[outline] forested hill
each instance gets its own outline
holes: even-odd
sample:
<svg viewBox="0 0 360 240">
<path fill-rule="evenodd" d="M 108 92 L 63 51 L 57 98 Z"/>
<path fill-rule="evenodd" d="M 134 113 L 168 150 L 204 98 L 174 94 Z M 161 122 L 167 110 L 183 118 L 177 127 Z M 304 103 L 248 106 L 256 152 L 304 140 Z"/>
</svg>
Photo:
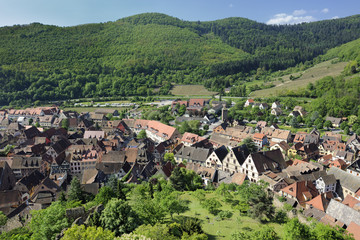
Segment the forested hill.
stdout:
<svg viewBox="0 0 360 240">
<path fill-rule="evenodd" d="M 126 18 L 113 22 L 66 27 L 49 26 L 38 23 L 0 28 L 0 105 L 11 103 L 23 105 L 38 100 L 52 100 L 85 97 L 143 95 L 151 94 L 152 89 L 161 86 L 159 94 L 166 94 L 170 87 L 170 82 L 183 83 L 202 83 L 214 89 L 228 86 L 234 84 L 245 75 L 260 67 L 272 71 L 289 67 L 310 60 L 332 48 L 360 37 L 360 15 L 340 19 L 286 26 L 273 26 L 255 22 L 244 18 L 231 18 L 208 22 L 193 22 L 185 21 L 162 14 L 148 13 Z"/>
</svg>

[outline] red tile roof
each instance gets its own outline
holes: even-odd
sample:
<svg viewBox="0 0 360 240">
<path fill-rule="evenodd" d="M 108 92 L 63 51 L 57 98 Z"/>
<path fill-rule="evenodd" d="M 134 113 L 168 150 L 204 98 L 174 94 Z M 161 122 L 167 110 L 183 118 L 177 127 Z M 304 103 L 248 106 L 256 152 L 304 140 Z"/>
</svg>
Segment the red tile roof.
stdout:
<svg viewBox="0 0 360 240">
<path fill-rule="evenodd" d="M 350 233 L 353 234 L 355 240 L 360 240 L 360 225 L 355 224 L 357 223 L 351 222 L 347 228 L 346 230 Z"/>
<path fill-rule="evenodd" d="M 360 201 L 356 199 L 349 194 L 348 194 L 342 202 L 344 204 L 352 208 L 357 204 L 360 203 Z"/>
</svg>

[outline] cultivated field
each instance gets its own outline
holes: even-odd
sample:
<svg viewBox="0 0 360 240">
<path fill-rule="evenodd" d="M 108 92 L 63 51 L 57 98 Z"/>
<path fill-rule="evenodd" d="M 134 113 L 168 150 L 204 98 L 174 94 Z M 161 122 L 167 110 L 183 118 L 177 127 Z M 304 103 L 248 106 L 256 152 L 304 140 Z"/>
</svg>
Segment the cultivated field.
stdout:
<svg viewBox="0 0 360 240">
<path fill-rule="evenodd" d="M 322 78 L 326 76 L 335 76 L 340 75 L 347 63 L 348 62 L 339 62 L 332 65 L 331 60 L 315 65 L 315 66 L 304 71 L 283 76 L 282 78 L 284 82 L 278 80 L 270 83 L 277 85 L 272 88 L 255 91 L 251 93 L 250 97 L 264 97 L 275 96 L 285 92 L 289 90 L 296 90 L 307 87 L 308 83 L 313 83 Z M 302 77 L 295 80 L 290 80 L 290 75 L 296 77 L 301 75 L 302 72 Z"/>
<path fill-rule="evenodd" d="M 173 95 L 186 96 L 211 96 L 213 95 L 218 93 L 209 91 L 202 85 L 176 85 L 171 92 Z"/>
</svg>

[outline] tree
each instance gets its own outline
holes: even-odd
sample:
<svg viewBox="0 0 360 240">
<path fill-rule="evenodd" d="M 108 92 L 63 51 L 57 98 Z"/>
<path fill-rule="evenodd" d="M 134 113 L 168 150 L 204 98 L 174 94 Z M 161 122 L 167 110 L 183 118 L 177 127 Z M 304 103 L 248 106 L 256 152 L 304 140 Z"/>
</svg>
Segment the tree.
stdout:
<svg viewBox="0 0 360 240">
<path fill-rule="evenodd" d="M 104 228 L 114 232 L 117 237 L 125 233 L 129 233 L 138 227 L 141 223 L 139 217 L 133 210 L 126 201 L 119 199 L 111 199 L 108 203 L 101 215 L 100 220 L 101 223 Z"/>
<path fill-rule="evenodd" d="M 251 153 L 257 152 L 258 148 L 256 144 L 254 142 L 250 137 L 246 138 L 241 142 L 241 145 L 246 145 L 246 146 L 250 152 Z"/>
<path fill-rule="evenodd" d="M 186 201 L 182 200 L 179 198 L 179 194 L 177 192 L 173 192 L 170 194 L 159 194 L 158 196 L 158 200 L 156 201 L 160 201 L 160 203 L 163 209 L 169 213 L 171 217 L 172 220 L 173 218 L 173 214 L 175 213 L 179 214 L 184 212 L 188 210 L 189 209 L 187 205 Z"/>
<path fill-rule="evenodd" d="M 344 120 L 340 125 L 340 129 L 343 130 L 344 130 L 347 125 L 347 124 Z"/>
<path fill-rule="evenodd" d="M 248 227 L 243 228 L 242 231 L 236 231 L 231 237 L 232 240 L 264 240 L 262 239 L 271 240 L 275 240 L 279 239 L 279 238 L 273 227 L 268 226 L 264 226 L 257 230 L 253 230 L 250 228 L 246 228 Z"/>
<path fill-rule="evenodd" d="M 54 239 L 56 235 L 62 231 L 62 230 L 70 225 L 65 215 L 66 208 L 65 205 L 60 202 L 53 202 L 50 207 L 45 209 L 31 212 L 32 216 L 30 224 L 30 228 L 33 233 L 32 239 Z"/>
<path fill-rule="evenodd" d="M 214 198 L 210 198 L 208 199 L 204 199 L 206 200 L 202 202 L 201 205 L 211 213 L 211 214 L 216 215 L 220 212 L 219 208 L 222 206 L 220 202 Z"/>
<path fill-rule="evenodd" d="M 298 128 L 299 127 L 299 123 L 297 118 L 294 116 L 290 119 L 289 125 L 290 123 L 290 126 L 294 128 Z"/>
<path fill-rule="evenodd" d="M 193 191 L 202 187 L 203 182 L 200 176 L 195 173 L 194 171 L 185 169 L 186 168 L 175 167 L 175 168 L 170 177 L 170 181 L 171 185 L 174 189 L 178 191 L 182 191 L 186 190 L 189 191 Z"/>
<path fill-rule="evenodd" d="M 1 211 L 0 212 L 0 226 L 4 226 L 6 224 L 7 220 L 7 218 L 5 214 Z"/>
<path fill-rule="evenodd" d="M 354 239 L 349 235 L 348 235 L 344 229 L 339 227 L 340 226 L 333 227 L 329 225 L 325 225 L 321 223 L 317 223 L 316 226 L 311 229 L 311 233 L 312 233 L 314 239 L 325 240 L 332 239 L 343 240 L 347 240 Z"/>
<path fill-rule="evenodd" d="M 332 127 L 332 125 L 331 121 L 327 120 L 326 122 L 325 120 L 324 127 L 326 127 L 328 129 Z"/>
<path fill-rule="evenodd" d="M 186 110 L 186 106 L 182 104 L 179 108 L 178 112 L 179 116 L 183 116 L 185 114 Z"/>
<path fill-rule="evenodd" d="M 79 179 L 75 176 L 71 181 L 70 188 L 68 192 L 68 200 L 71 201 L 82 201 L 85 199 L 83 190 L 82 189 Z"/>
<path fill-rule="evenodd" d="M 275 208 L 273 205 L 273 198 L 271 194 L 265 189 L 262 190 L 264 191 L 258 191 L 249 198 L 249 202 L 250 208 L 248 212 L 249 214 L 252 218 L 256 218 L 260 220 L 264 217 L 268 218 L 270 221 L 273 217 L 275 212 Z"/>
<path fill-rule="evenodd" d="M 284 239 L 287 240 L 304 240 L 311 239 L 311 236 L 310 229 L 306 224 L 302 224 L 297 218 L 293 218 L 284 225 Z"/>
<path fill-rule="evenodd" d="M 61 122 L 61 127 L 65 129 L 68 129 L 69 127 L 69 121 L 66 117 L 66 119 L 63 119 Z"/>
<path fill-rule="evenodd" d="M 349 118 L 349 125 L 353 125 L 354 123 L 358 122 L 358 117 L 354 115 L 351 115 Z"/>
<path fill-rule="evenodd" d="M 344 133 L 345 135 L 349 135 L 349 131 L 350 132 L 348 125 L 346 128 L 345 126 Z"/>
<path fill-rule="evenodd" d="M 166 162 L 170 162 L 175 165 L 176 165 L 176 160 L 175 162 L 174 154 L 172 153 L 165 153 L 164 157 L 164 161 Z"/>
<path fill-rule="evenodd" d="M 86 228 L 84 225 L 78 225 L 74 224 L 71 228 L 69 228 L 65 231 L 64 236 L 60 239 L 65 240 L 72 240 L 76 239 L 91 240 L 112 240 L 115 238 L 114 233 L 108 230 L 98 227 L 91 226 Z"/>
<path fill-rule="evenodd" d="M 117 197 L 115 192 L 108 186 L 103 186 L 105 187 L 101 187 L 98 193 L 95 197 L 94 202 L 95 200 L 96 204 L 101 204 L 105 205 L 113 198 Z"/>
<path fill-rule="evenodd" d="M 138 139 L 143 139 L 147 137 L 146 131 L 144 130 L 142 130 L 138 133 L 137 138 Z"/>
<path fill-rule="evenodd" d="M 354 123 L 352 126 L 352 131 L 355 132 L 359 129 L 359 124 L 358 123 Z M 343 131 L 345 129 L 344 127 Z M 346 126 L 345 125 L 345 127 L 346 127 Z"/>
<path fill-rule="evenodd" d="M 118 180 L 117 176 L 115 175 L 111 175 L 107 183 L 107 186 L 114 192 L 116 197 L 120 199 L 126 200 L 126 196 L 123 190 L 124 189 L 124 185 L 122 181 Z"/>
</svg>

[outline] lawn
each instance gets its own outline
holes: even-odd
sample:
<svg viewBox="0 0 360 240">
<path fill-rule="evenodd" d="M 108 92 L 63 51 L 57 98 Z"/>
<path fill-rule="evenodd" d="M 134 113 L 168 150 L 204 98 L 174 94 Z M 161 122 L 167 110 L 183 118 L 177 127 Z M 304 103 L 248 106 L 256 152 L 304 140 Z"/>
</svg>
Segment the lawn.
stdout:
<svg viewBox="0 0 360 240">
<path fill-rule="evenodd" d="M 344 68 L 347 64 L 346 62 L 340 62 L 332 64 L 331 60 L 316 65 L 313 67 L 301 72 L 291 74 L 281 77 L 283 81 L 278 80 L 270 82 L 276 85 L 274 88 L 264 89 L 252 92 L 250 96 L 253 97 L 264 97 L 275 96 L 279 94 L 283 93 L 289 90 L 297 90 L 301 88 L 305 88 L 309 83 L 313 83 L 322 78 L 326 76 L 336 76 L 340 75 Z M 295 80 L 291 81 L 289 76 L 292 75 L 296 77 L 302 74 L 302 76 Z"/>
<path fill-rule="evenodd" d="M 211 214 L 205 209 L 201 206 L 199 201 L 191 192 L 187 192 L 182 195 L 183 200 L 189 200 L 190 202 L 189 207 L 190 209 L 181 215 L 199 218 L 203 222 L 202 226 L 205 233 L 209 235 L 209 240 L 226 239 L 231 239 L 231 235 L 236 231 L 240 230 L 241 228 L 248 227 L 255 229 L 261 228 L 264 225 L 258 221 L 246 216 L 240 216 L 239 211 L 234 209 L 231 205 L 224 203 L 219 196 L 212 192 L 206 194 L 206 198 L 216 197 L 222 204 L 221 210 L 227 210 L 232 212 L 233 216 L 229 219 L 222 220 L 219 218 Z M 283 234 L 283 226 L 279 224 L 273 223 L 268 224 L 273 227 L 281 238 Z"/>
<path fill-rule="evenodd" d="M 202 85 L 176 85 L 171 91 L 171 92 L 173 95 L 186 96 L 205 96 L 210 97 L 213 95 L 217 94 L 217 92 L 213 92 L 209 91 Z"/>
</svg>

